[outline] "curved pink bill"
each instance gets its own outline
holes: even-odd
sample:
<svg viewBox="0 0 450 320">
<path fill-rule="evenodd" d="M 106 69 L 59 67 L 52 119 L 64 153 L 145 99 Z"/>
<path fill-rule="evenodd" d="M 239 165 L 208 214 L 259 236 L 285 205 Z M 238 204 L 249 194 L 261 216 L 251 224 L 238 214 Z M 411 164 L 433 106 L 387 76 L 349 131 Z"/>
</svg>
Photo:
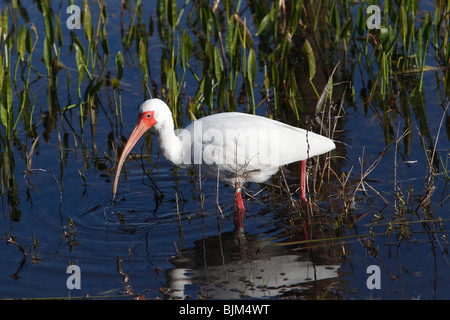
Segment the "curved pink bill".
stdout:
<svg viewBox="0 0 450 320">
<path fill-rule="evenodd" d="M 145 122 L 145 121 L 140 120 L 134 129 L 124 148 L 120 158 L 119 161 L 116 171 L 114 183 L 113 188 L 113 197 L 114 199 L 116 195 L 118 182 L 122 167 L 128 155 L 134 146 L 145 132 L 149 129 L 149 127 Z"/>
</svg>

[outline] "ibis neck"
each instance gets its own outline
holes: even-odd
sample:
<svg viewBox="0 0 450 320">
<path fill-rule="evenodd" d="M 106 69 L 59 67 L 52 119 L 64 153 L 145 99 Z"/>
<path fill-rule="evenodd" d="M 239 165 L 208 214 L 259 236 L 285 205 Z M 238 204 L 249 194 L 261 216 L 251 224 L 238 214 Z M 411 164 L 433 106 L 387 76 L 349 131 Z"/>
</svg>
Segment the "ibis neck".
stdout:
<svg viewBox="0 0 450 320">
<path fill-rule="evenodd" d="M 179 163 L 183 155 L 182 144 L 180 139 L 175 135 L 173 119 L 169 118 L 171 119 L 163 122 L 161 126 L 157 128 L 155 128 L 157 136 L 159 141 L 159 145 L 163 155 L 166 159 L 173 163 Z"/>
</svg>

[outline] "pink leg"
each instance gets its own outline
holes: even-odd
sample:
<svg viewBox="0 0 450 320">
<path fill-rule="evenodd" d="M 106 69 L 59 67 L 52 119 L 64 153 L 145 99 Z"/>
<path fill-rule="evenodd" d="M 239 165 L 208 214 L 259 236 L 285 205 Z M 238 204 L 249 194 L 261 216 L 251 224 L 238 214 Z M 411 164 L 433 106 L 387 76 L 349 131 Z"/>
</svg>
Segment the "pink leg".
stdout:
<svg viewBox="0 0 450 320">
<path fill-rule="evenodd" d="M 243 230 L 243 219 L 245 211 L 245 209 L 244 205 L 240 191 L 237 191 L 235 195 L 237 204 L 238 206 L 238 213 L 237 220 L 235 220 L 235 227 L 240 230 Z"/>
<path fill-rule="evenodd" d="M 305 207 L 307 206 L 308 202 L 307 198 L 306 197 L 306 160 L 301 161 L 300 184 L 300 195 L 301 205 Z"/>
<path fill-rule="evenodd" d="M 304 238 L 306 241 L 310 240 L 309 237 L 307 222 L 306 220 L 303 220 L 303 226 Z M 309 249 L 309 243 L 306 243 L 305 248 Z"/>
<path fill-rule="evenodd" d="M 302 207 L 306 207 L 308 205 L 308 201 L 306 197 L 306 160 L 302 161 L 301 162 L 300 185 L 300 198 Z M 304 236 L 305 240 L 309 240 L 309 236 L 308 232 L 307 221 L 303 219 L 303 228 Z M 307 249 L 309 248 L 309 244 L 307 243 L 305 247 Z"/>
</svg>

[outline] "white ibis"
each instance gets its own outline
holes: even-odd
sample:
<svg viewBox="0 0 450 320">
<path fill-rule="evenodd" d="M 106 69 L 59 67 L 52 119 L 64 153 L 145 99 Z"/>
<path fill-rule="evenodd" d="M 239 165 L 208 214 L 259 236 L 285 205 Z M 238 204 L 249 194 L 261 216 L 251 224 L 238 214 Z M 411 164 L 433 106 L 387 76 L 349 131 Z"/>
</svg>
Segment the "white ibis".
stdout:
<svg viewBox="0 0 450 320">
<path fill-rule="evenodd" d="M 235 224 L 237 229 L 242 229 L 245 209 L 241 195 L 241 188 L 247 182 L 263 183 L 278 171 L 280 166 L 295 162 L 301 161 L 301 181 L 300 196 L 302 204 L 306 204 L 306 159 L 325 153 L 335 149 L 333 141 L 326 137 L 264 117 L 235 112 L 228 112 L 211 115 L 194 121 L 183 130 L 175 132 L 172 114 L 168 106 L 161 99 L 151 99 L 146 101 L 140 106 L 137 123 L 122 153 L 118 164 L 113 187 L 113 197 L 115 197 L 121 169 L 128 154 L 143 134 L 153 126 L 158 138 L 161 151 L 165 158 L 173 164 L 183 168 L 198 170 L 211 177 L 217 178 L 235 187 L 235 197 L 238 208 L 238 216 Z"/>
</svg>

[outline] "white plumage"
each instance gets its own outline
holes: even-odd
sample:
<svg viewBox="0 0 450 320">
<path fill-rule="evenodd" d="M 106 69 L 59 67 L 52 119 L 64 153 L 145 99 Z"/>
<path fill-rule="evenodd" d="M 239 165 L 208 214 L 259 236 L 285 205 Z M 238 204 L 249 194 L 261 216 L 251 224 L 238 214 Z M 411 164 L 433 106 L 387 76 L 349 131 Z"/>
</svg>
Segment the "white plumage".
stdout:
<svg viewBox="0 0 450 320">
<path fill-rule="evenodd" d="M 264 117 L 242 113 L 230 112 L 211 115 L 195 121 L 181 131 L 177 136 L 182 139 L 182 149 L 183 157 L 181 161 L 167 158 L 173 163 L 186 168 L 196 168 L 198 164 L 202 164 L 202 173 L 215 177 L 218 171 L 222 180 L 232 185 L 241 185 L 247 182 L 254 182 L 261 183 L 266 181 L 279 170 L 280 166 L 307 159 L 314 156 L 325 153 L 335 148 L 334 143 L 328 138 Z M 166 145 L 164 141 L 160 141 L 162 146 Z"/>
<path fill-rule="evenodd" d="M 279 170 L 280 166 L 299 161 L 303 161 L 314 156 L 328 152 L 336 148 L 334 142 L 326 137 L 267 118 L 255 115 L 233 112 L 214 114 L 194 121 L 184 129 L 175 132 L 172 114 L 168 106 L 159 99 L 151 99 L 144 102 L 140 107 L 139 111 L 138 122 L 125 147 L 118 165 L 112 194 L 116 194 L 118 180 L 121 168 L 127 155 L 145 131 L 154 127 L 163 156 L 172 163 L 183 168 L 198 169 L 201 164 L 201 173 L 213 177 L 219 176 L 221 180 L 236 187 L 238 204 L 240 209 L 244 210 L 240 194 L 240 187 L 247 182 L 263 183 Z"/>
</svg>

